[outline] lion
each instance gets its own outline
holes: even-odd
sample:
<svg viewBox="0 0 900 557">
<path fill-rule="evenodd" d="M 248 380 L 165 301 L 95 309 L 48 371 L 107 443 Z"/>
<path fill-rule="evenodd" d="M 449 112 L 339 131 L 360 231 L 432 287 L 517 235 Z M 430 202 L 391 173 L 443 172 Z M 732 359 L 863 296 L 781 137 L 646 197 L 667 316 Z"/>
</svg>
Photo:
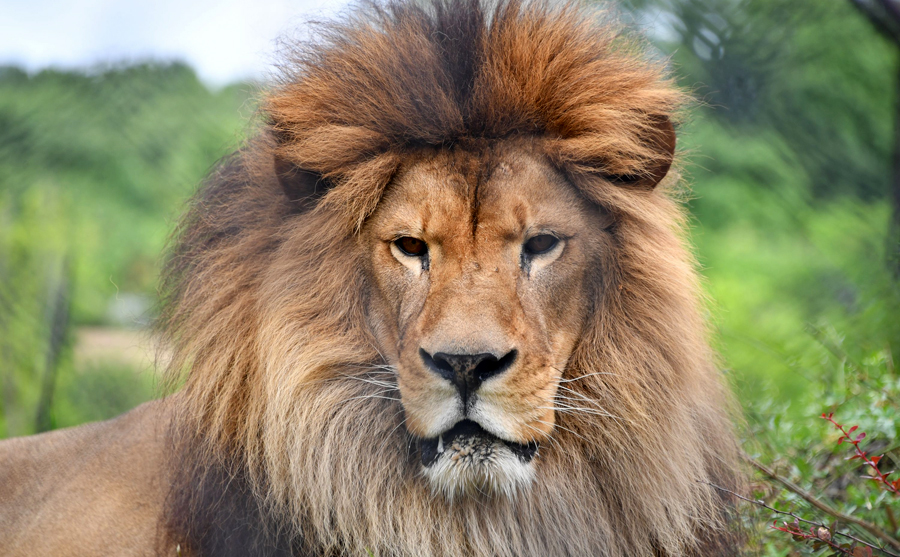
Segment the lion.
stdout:
<svg viewBox="0 0 900 557">
<path fill-rule="evenodd" d="M 677 122 L 688 100 L 640 43 L 611 18 L 574 3 L 465 0 L 390 0 L 358 6 L 287 52 L 281 75 L 262 99 L 260 130 L 241 150 L 221 162 L 196 195 L 178 229 L 162 282 L 161 328 L 172 353 L 166 373 L 173 393 L 110 421 L 0 444 L 0 553 L 7 555 L 113 555 L 646 556 L 735 555 L 728 492 L 742 489 L 731 399 L 709 343 L 699 279 L 685 238 L 686 222 L 675 163 Z"/>
</svg>

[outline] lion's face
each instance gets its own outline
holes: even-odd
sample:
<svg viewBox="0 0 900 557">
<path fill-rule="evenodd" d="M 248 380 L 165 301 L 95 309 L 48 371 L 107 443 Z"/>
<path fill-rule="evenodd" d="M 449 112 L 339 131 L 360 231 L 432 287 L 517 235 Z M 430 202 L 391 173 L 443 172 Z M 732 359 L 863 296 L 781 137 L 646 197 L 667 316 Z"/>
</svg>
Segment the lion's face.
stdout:
<svg viewBox="0 0 900 557">
<path fill-rule="evenodd" d="M 583 199 L 567 181 L 525 143 L 477 153 L 460 150 L 419 156 L 394 180 L 361 237 L 369 256 L 374 288 L 371 296 L 370 323 L 384 356 L 396 369 L 407 430 L 417 438 L 423 469 L 433 488 L 451 497 L 467 493 L 512 493 L 528 484 L 533 476 L 539 444 L 550 436 L 554 427 L 557 386 L 590 309 L 591 280 L 597 273 L 597 261 L 604 248 L 609 217 Z"/>
</svg>

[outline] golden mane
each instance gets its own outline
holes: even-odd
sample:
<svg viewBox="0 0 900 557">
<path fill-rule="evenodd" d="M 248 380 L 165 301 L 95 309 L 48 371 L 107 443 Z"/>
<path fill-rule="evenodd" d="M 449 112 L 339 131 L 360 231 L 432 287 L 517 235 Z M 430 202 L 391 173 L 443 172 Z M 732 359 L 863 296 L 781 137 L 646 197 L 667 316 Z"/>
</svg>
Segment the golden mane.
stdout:
<svg viewBox="0 0 900 557">
<path fill-rule="evenodd" d="M 672 193 L 677 177 L 654 189 L 639 181 L 666 157 L 650 140 L 662 121 L 673 119 L 686 98 L 616 23 L 576 5 L 504 0 L 489 9 L 479 0 L 436 0 L 427 4 L 400 1 L 360 6 L 338 22 L 320 26 L 315 39 L 289 49 L 281 78 L 263 100 L 264 125 L 258 137 L 221 165 L 202 188 L 184 219 L 165 276 L 163 328 L 175 352 L 168 371 L 172 385 L 184 380 L 173 455 L 181 475 L 170 500 L 170 534 L 201 554 L 215 551 L 215 520 L 248 504 L 265 533 L 254 536 L 253 547 L 313 554 L 440 555 L 709 555 L 721 550 L 724 503 L 708 483 L 734 488 L 739 484 L 727 393 L 709 348 L 694 263 L 683 241 L 684 216 Z M 465 499 L 444 505 L 421 482 L 402 425 L 402 406 L 385 388 L 358 379 L 384 364 L 365 325 L 367 282 L 355 236 L 408 154 L 423 147 L 441 148 L 472 141 L 501 141 L 518 137 L 539 137 L 547 155 L 585 197 L 613 214 L 615 246 L 593 284 L 592 316 L 564 374 L 566 395 L 593 401 L 611 416 L 561 412 L 532 489 L 514 498 Z M 304 210 L 286 195 L 274 162 L 315 177 L 315 208 Z M 203 523 L 202 512 L 220 514 Z"/>
</svg>

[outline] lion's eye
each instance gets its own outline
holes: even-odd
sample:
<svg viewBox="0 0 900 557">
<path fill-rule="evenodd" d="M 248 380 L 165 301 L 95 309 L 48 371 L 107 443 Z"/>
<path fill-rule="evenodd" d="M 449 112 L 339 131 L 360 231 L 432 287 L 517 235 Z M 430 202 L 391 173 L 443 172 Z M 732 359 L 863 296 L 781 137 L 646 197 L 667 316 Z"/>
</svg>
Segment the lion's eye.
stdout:
<svg viewBox="0 0 900 557">
<path fill-rule="evenodd" d="M 524 245 L 524 251 L 529 255 L 539 255 L 551 251 L 558 244 L 559 239 L 552 235 L 548 234 L 543 234 L 530 238 Z"/>
<path fill-rule="evenodd" d="M 401 237 L 394 242 L 397 247 L 406 255 L 414 257 L 419 257 L 424 256 L 427 252 L 427 246 L 424 241 L 411 237 Z"/>
</svg>

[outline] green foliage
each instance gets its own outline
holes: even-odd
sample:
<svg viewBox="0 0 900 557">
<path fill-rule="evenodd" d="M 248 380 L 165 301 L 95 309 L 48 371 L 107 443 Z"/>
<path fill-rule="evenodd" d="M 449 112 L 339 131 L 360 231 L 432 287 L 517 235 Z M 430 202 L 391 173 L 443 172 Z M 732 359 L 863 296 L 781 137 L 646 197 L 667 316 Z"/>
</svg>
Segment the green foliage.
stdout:
<svg viewBox="0 0 900 557">
<path fill-rule="evenodd" d="M 31 77 L 12 67 L 0 71 L 0 190 L 4 195 L 4 207 L 16 217 L 25 198 L 37 188 L 67 208 L 68 223 L 45 217 L 36 225 L 60 230 L 76 263 L 74 309 L 76 322 L 102 322 L 107 303 L 117 290 L 154 293 L 159 253 L 184 200 L 215 161 L 238 146 L 245 123 L 250 86 L 236 85 L 214 93 L 204 87 L 189 68 L 177 64 L 125 67 L 87 75 L 47 70 Z"/>
<path fill-rule="evenodd" d="M 123 363 L 107 362 L 100 362 L 88 365 L 72 373 L 67 373 L 60 377 L 56 395 L 58 400 L 54 407 L 55 427 L 67 427 L 89 422 L 107 419 L 125 412 L 144 402 L 153 398 L 157 388 L 156 379 L 151 370 L 137 370 Z"/>
<path fill-rule="evenodd" d="M 116 318 L 110 308 L 136 293 L 151 301 L 155 296 L 159 256 L 184 202 L 216 160 L 238 147 L 253 110 L 250 85 L 236 85 L 214 92 L 205 87 L 187 66 L 146 64 L 84 73 L 47 70 L 31 76 L 15 68 L 0 68 L 0 388 L 0 436 L 34 432 L 36 406 L 41 395 L 41 382 L 48 373 L 57 374 L 63 384 L 74 371 L 66 342 L 58 361 L 46 356 L 50 346 L 52 285 L 66 284 L 73 325 L 102 324 Z M 107 418 L 111 413 L 66 415 L 66 400 L 54 397 L 58 424 L 75 424 L 75 416 Z"/>
<path fill-rule="evenodd" d="M 886 453 L 881 470 L 900 468 L 900 375 L 895 365 L 900 347 L 900 286 L 887 265 L 897 237 L 891 235 L 891 153 L 896 109 L 898 58 L 895 46 L 879 36 L 849 0 L 631 0 L 637 20 L 645 23 L 676 68 L 680 83 L 694 90 L 704 101 L 682 135 L 694 196 L 689 205 L 698 222 L 693 238 L 708 281 L 717 344 L 747 419 L 746 452 L 832 507 L 899 537 L 900 501 L 861 477 L 871 472 L 835 443 L 839 435 L 817 416 L 833 411 L 844 424 L 857 424 L 867 432 L 872 454 Z M 770 527 L 773 519 L 792 521 L 751 505 L 742 511 L 751 536 L 750 553 L 770 556 L 823 555 L 832 550 L 819 540 L 805 545 Z M 769 478 L 758 477 L 754 496 L 778 508 L 830 526 L 833 519 Z M 870 533 L 845 523 L 838 528 L 871 542 Z"/>
<path fill-rule="evenodd" d="M 888 202 L 849 196 L 816 200 L 808 176 L 777 133 L 748 134 L 706 115 L 696 119 L 685 134 L 692 157 L 693 198 L 689 203 L 698 223 L 693 236 L 711 296 L 717 344 L 747 419 L 745 451 L 831 506 L 900 536 L 888 516 L 900 517 L 900 500 L 859 478 L 869 473 L 836 444 L 837 436 L 830 424 L 816 418 L 823 412 L 835 412 L 842 423 L 857 424 L 867 432 L 874 454 L 886 453 L 883 471 L 900 467 L 900 374 L 894 364 L 900 344 L 900 288 L 885 264 L 890 211 Z M 773 519 L 791 521 L 748 505 L 742 511 L 751 536 L 749 553 L 770 556 L 827 554 L 770 528 Z M 776 483 L 761 478 L 754 483 L 754 497 L 805 518 L 831 525 L 832 519 Z M 866 540 L 872 537 L 841 524 L 839 528 Z"/>
<path fill-rule="evenodd" d="M 788 404 L 771 397 L 772 389 L 764 388 L 755 398 L 753 405 L 745 405 L 750 431 L 746 449 L 752 457 L 765 462 L 782 476 L 799 485 L 810 494 L 842 513 L 879 526 L 890 535 L 900 536 L 897 520 L 900 515 L 900 498 L 872 481 L 864 478 L 872 473 L 871 469 L 852 457 L 855 453 L 848 443 L 838 445 L 841 433 L 826 421 L 814 417 L 817 411 L 835 412 L 835 418 L 846 424 L 857 424 L 867 435 L 860 447 L 871 456 L 885 455 L 878 467 L 884 472 L 900 469 L 900 378 L 888 349 L 874 350 L 857 360 L 850 352 L 861 353 L 859 348 L 833 330 L 814 331 L 819 340 L 821 378 L 806 396 L 793 400 L 789 411 Z M 786 555 L 823 555 L 824 551 L 794 543 L 791 538 L 769 528 L 773 518 L 771 513 L 747 506 L 744 511 L 750 519 L 747 524 L 753 534 L 753 545 L 764 555 L 772 557 Z M 806 519 L 832 525 L 833 520 L 795 494 L 783 489 L 779 483 L 758 481 L 753 484 L 753 498 L 763 500 L 781 510 L 792 511 Z M 838 521 L 837 529 L 867 540 L 873 539 L 866 531 Z"/>
<path fill-rule="evenodd" d="M 624 0 L 637 14 L 638 21 L 659 37 L 658 46 L 672 60 L 680 84 L 696 92 L 719 121 L 739 127 L 744 134 L 778 134 L 784 146 L 798 156 L 794 161 L 810 175 L 810 188 L 820 198 L 848 193 L 869 199 L 885 198 L 890 186 L 890 156 L 894 118 L 893 112 L 898 60 L 896 48 L 880 36 L 849 0 Z"/>
<path fill-rule="evenodd" d="M 775 396 L 784 401 L 800 398 L 828 377 L 821 366 L 821 330 L 833 329 L 853 336 L 850 348 L 855 358 L 862 359 L 872 351 L 896 349 L 900 335 L 900 290 L 885 265 L 886 238 L 890 213 L 888 203 L 849 197 L 816 201 L 811 197 L 808 177 L 775 135 L 748 136 L 708 118 L 696 120 L 686 134 L 689 150 L 699 154 L 693 156 L 692 176 L 694 197 L 689 204 L 699 223 L 693 237 L 713 301 L 720 350 L 728 367 L 734 370 L 740 395 L 753 396 L 761 384 L 772 384 Z"/>
</svg>

